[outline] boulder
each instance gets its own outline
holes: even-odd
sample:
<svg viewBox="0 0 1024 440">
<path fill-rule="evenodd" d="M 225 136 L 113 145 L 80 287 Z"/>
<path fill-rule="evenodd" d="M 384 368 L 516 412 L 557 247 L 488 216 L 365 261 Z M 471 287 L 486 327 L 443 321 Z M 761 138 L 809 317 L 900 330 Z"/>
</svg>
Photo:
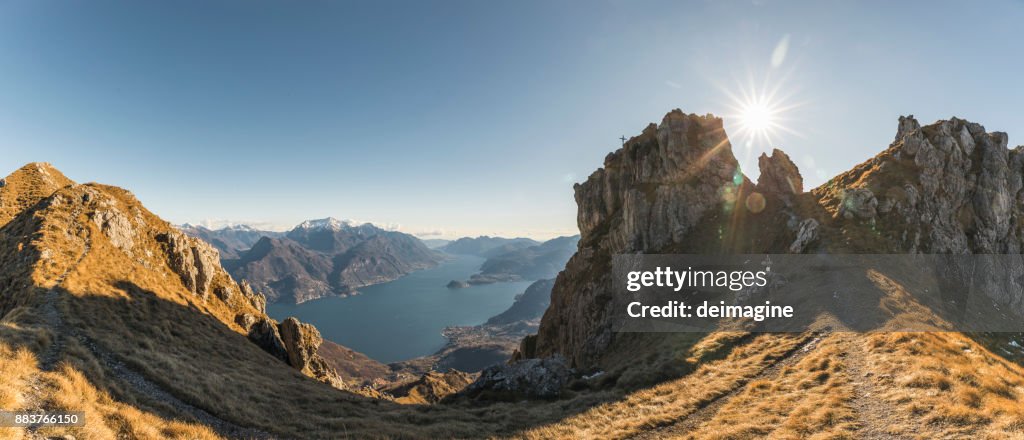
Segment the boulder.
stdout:
<svg viewBox="0 0 1024 440">
<path fill-rule="evenodd" d="M 289 362 L 289 354 L 283 342 L 277 326 L 272 320 L 265 316 L 254 316 L 250 314 L 243 314 L 236 317 L 236 323 L 247 329 L 248 338 L 259 347 L 273 356 L 285 362 Z"/>
<path fill-rule="evenodd" d="M 446 372 L 430 371 L 414 381 L 387 390 L 388 394 L 394 397 L 395 402 L 406 404 L 434 404 L 462 390 L 473 382 L 473 375 L 452 369 Z"/>
<path fill-rule="evenodd" d="M 845 189 L 842 197 L 842 201 L 838 212 L 841 217 L 850 220 L 854 219 L 867 220 L 874 219 L 877 214 L 878 201 L 870 190 L 863 188 Z"/>
<path fill-rule="evenodd" d="M 323 340 L 318 330 L 313 325 L 299 322 L 295 317 L 290 317 L 278 324 L 278 329 L 287 354 L 287 362 L 294 368 L 306 375 L 336 387 L 344 389 L 345 385 L 336 372 L 317 352 Z"/>
<path fill-rule="evenodd" d="M 790 253 L 803 253 L 808 247 L 812 243 L 817 240 L 819 223 L 814 219 L 810 218 L 803 220 L 798 224 L 796 238 L 789 248 Z"/>
<path fill-rule="evenodd" d="M 559 396 L 564 388 L 575 375 L 575 371 L 569 367 L 565 359 L 561 355 L 540 359 L 528 359 L 508 364 L 502 364 L 489 367 L 481 372 L 479 378 L 467 387 L 462 394 L 472 398 L 495 399 L 506 400 L 510 399 L 531 398 L 551 399 Z"/>
</svg>

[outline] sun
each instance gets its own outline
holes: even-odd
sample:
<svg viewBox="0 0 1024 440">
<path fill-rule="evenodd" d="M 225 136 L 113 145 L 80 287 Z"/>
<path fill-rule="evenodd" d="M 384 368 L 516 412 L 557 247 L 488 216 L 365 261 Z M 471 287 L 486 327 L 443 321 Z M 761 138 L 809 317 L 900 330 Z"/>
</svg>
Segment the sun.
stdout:
<svg viewBox="0 0 1024 440">
<path fill-rule="evenodd" d="M 775 112 L 766 103 L 758 102 L 752 102 L 744 105 L 739 116 L 740 123 L 744 128 L 753 132 L 764 132 L 771 129 L 775 123 Z"/>
<path fill-rule="evenodd" d="M 729 113 L 725 115 L 727 120 L 733 121 L 737 130 L 733 135 L 749 150 L 775 147 L 774 143 L 779 141 L 784 133 L 800 136 L 787 125 L 787 112 L 802 104 L 793 103 L 788 99 L 791 95 L 780 93 L 786 88 L 781 81 L 773 84 L 766 80 L 758 88 L 751 79 L 747 84 L 732 88 L 721 88 L 729 99 Z"/>
</svg>

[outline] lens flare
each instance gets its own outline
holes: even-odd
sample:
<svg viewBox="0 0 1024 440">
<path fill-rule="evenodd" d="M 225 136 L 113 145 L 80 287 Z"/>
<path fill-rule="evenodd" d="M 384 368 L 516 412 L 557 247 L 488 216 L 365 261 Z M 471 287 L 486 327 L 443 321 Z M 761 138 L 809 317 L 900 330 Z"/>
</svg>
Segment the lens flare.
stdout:
<svg viewBox="0 0 1024 440">
<path fill-rule="evenodd" d="M 751 75 L 746 83 L 739 82 L 737 86 L 731 88 L 719 87 L 729 99 L 729 112 L 724 117 L 738 129 L 730 135 L 748 150 L 768 150 L 785 133 L 801 136 L 787 125 L 787 112 L 801 105 L 789 102 L 790 95 L 781 93 L 785 88 L 783 80 L 773 82 L 766 78 L 758 87 Z"/>
<path fill-rule="evenodd" d="M 756 102 L 745 105 L 742 109 L 740 116 L 740 122 L 745 128 L 754 132 L 762 132 L 770 129 L 774 122 L 774 111 L 763 103 Z"/>
</svg>

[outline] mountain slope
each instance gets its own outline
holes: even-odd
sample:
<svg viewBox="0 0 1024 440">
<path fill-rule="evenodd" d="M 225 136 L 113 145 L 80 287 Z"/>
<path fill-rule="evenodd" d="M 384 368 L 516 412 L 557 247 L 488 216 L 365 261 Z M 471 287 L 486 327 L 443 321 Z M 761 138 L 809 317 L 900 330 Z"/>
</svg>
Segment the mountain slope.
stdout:
<svg viewBox="0 0 1024 440">
<path fill-rule="evenodd" d="M 27 206 L 0 226 L 0 300 L 0 370 L 5 372 L 4 408 L 88 410 L 90 423 L 84 428 L 7 429 L 5 435 L 68 433 L 78 438 L 169 438 L 262 437 L 317 438 L 328 432 L 346 432 L 358 436 L 406 436 L 410 429 L 400 427 L 414 416 L 400 406 L 384 404 L 330 386 L 317 351 L 319 336 L 312 327 L 290 319 L 278 325 L 262 313 L 263 298 L 243 284 L 236 284 L 217 262 L 215 250 L 199 240 L 190 239 L 148 211 L 127 190 L 96 184 L 77 185 L 56 177 L 60 173 L 48 166 L 32 164 L 7 178 L 0 199 L 6 213 Z M 423 435 L 464 436 L 472 429 L 452 423 L 450 416 L 441 414 L 415 429 Z M 37 182 L 28 192 L 20 182 Z"/>
</svg>

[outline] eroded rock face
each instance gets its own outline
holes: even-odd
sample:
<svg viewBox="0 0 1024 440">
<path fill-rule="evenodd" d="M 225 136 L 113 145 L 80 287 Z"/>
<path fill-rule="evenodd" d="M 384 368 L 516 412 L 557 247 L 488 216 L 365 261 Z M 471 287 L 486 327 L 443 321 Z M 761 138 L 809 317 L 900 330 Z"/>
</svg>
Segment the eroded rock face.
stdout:
<svg viewBox="0 0 1024 440">
<path fill-rule="evenodd" d="M 489 367 L 480 373 L 480 377 L 466 388 L 462 394 L 472 398 L 480 398 L 502 400 L 526 398 L 538 398 L 547 399 L 556 398 L 561 394 L 562 390 L 575 376 L 575 371 L 569 367 L 565 359 L 559 356 L 540 359 L 528 359 L 510 364 Z"/>
<path fill-rule="evenodd" d="M 865 220 L 874 219 L 877 214 L 878 201 L 870 190 L 863 188 L 854 188 L 845 190 L 842 197 L 842 203 L 838 212 L 840 216 L 848 220 L 858 219 Z"/>
<path fill-rule="evenodd" d="M 111 243 L 123 251 L 130 252 L 133 246 L 136 232 L 131 220 L 119 210 L 111 208 L 111 209 L 95 211 L 92 217 L 93 222 L 99 227 L 103 234 L 110 239 Z"/>
<path fill-rule="evenodd" d="M 773 149 L 771 157 L 763 153 L 758 160 L 760 174 L 757 184 L 757 190 L 764 193 L 778 195 L 786 198 L 803 192 L 803 179 L 797 167 L 791 160 L 787 154 L 778 149 Z"/>
<path fill-rule="evenodd" d="M 344 385 L 337 373 L 316 353 L 323 340 L 318 330 L 312 325 L 299 322 L 296 318 L 290 317 L 278 324 L 278 330 L 287 354 L 288 363 L 294 368 L 311 377 L 315 378 L 338 388 L 344 388 Z"/>
<path fill-rule="evenodd" d="M 864 191 L 870 190 L 877 201 L 877 209 L 864 194 L 859 197 L 865 210 L 852 210 L 859 219 L 874 211 L 878 219 L 874 230 L 887 240 L 869 249 L 875 252 L 946 254 L 1021 254 L 1024 201 L 1022 178 L 1024 171 L 1024 147 L 1007 148 L 1007 134 L 1000 132 L 987 132 L 982 125 L 955 118 L 922 126 L 911 116 L 900 118 L 896 138 L 888 150 L 843 176 L 837 184 L 841 186 L 853 181 Z M 995 268 L 978 258 L 974 278 L 987 287 L 980 289 L 991 297 L 999 307 L 1024 316 L 1024 282 L 1024 261 Z M 988 287 L 988 283 L 1009 283 Z"/>
<path fill-rule="evenodd" d="M 309 365 L 311 360 L 316 354 L 318 348 L 322 342 L 322 338 L 318 331 L 312 325 L 301 323 L 295 318 L 287 318 L 278 325 L 279 330 L 283 341 L 288 352 L 289 364 L 300 370 L 305 370 Z"/>
<path fill-rule="evenodd" d="M 519 360 L 563 355 L 570 366 L 581 369 L 599 367 L 617 340 L 609 325 L 617 286 L 609 274 L 612 256 L 625 253 L 703 252 L 691 240 L 734 227 L 736 241 L 755 245 L 730 247 L 768 253 L 800 252 L 883 253 L 1019 254 L 1024 246 L 1024 180 L 1024 147 L 1007 149 L 1007 134 L 986 132 L 984 126 L 955 118 L 922 127 L 913 117 L 900 117 L 895 141 L 878 155 L 807 193 L 802 193 L 802 180 L 791 160 L 781 151 L 760 157 L 762 176 L 756 188 L 740 173 L 719 119 L 672 112 L 658 126 L 651 125 L 619 150 L 607 156 L 604 166 L 575 188 L 581 237 L 579 249 L 556 280 L 551 302 L 536 336 L 525 339 L 513 359 Z M 747 212 L 724 221 L 728 208 L 722 205 L 749 190 L 793 201 L 756 216 Z M 1024 259 L 1018 266 L 999 268 L 1013 285 L 990 289 L 998 307 L 1024 313 L 1024 282 Z"/>
<path fill-rule="evenodd" d="M 157 236 L 157 240 L 167 245 L 168 263 L 172 270 L 180 276 L 183 283 L 191 291 L 205 300 L 210 292 L 210 284 L 219 266 L 219 256 L 216 249 L 201 240 L 195 239 L 175 230 Z"/>
<path fill-rule="evenodd" d="M 859 218 L 876 215 L 892 224 L 889 229 L 900 229 L 908 235 L 899 239 L 895 250 L 916 253 L 1021 253 L 1020 217 L 1024 195 L 1021 191 L 1024 160 L 1021 147 L 1007 150 L 1007 134 L 999 132 L 988 133 L 982 125 L 955 118 L 922 127 L 912 116 L 900 118 L 896 140 L 887 151 L 851 172 L 846 180 L 860 179 L 860 188 L 846 191 L 855 206 L 845 211 Z"/>
<path fill-rule="evenodd" d="M 610 257 L 616 253 L 653 252 L 682 241 L 709 212 L 720 212 L 723 202 L 738 193 L 741 187 L 752 187 L 740 171 L 719 118 L 710 115 L 700 116 L 676 110 L 666 115 L 659 125 L 650 124 L 641 135 L 628 140 L 623 148 L 608 155 L 602 168 L 597 170 L 584 182 L 575 186 L 575 196 L 578 206 L 578 224 L 581 234 L 578 252 L 573 256 L 557 279 L 551 295 L 551 306 L 545 314 L 535 344 L 530 343 L 531 352 L 519 354 L 523 357 L 550 356 L 557 353 L 565 356 L 570 365 L 588 365 L 598 357 L 612 340 L 610 323 L 612 296 L 618 293 L 610 274 Z"/>
<path fill-rule="evenodd" d="M 257 316 L 250 314 L 241 314 L 236 317 L 236 322 L 246 330 L 249 339 L 258 346 L 275 357 L 285 362 L 290 362 L 288 352 L 283 342 L 276 323 L 265 316 Z"/>
</svg>

